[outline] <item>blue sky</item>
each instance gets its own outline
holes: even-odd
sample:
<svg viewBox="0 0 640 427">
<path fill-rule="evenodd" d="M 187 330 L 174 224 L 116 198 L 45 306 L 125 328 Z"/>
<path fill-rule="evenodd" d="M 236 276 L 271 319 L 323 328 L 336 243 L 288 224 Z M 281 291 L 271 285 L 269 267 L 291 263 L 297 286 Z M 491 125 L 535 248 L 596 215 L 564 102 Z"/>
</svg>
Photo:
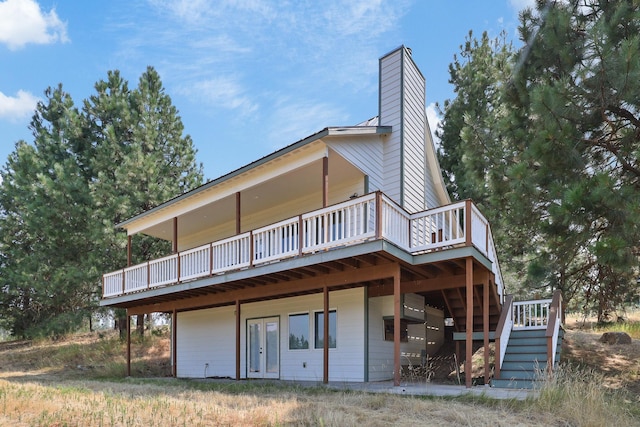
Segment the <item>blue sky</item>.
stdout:
<svg viewBox="0 0 640 427">
<path fill-rule="evenodd" d="M 426 77 L 428 113 L 434 124 L 433 104 L 454 96 L 448 81 L 448 66 L 470 29 L 479 36 L 485 30 L 494 37 L 504 30 L 515 40 L 519 10 L 534 4 L 534 0 L 365 0 L 291 1 L 121 0 L 98 1 L 0 0 L 0 164 L 4 165 L 17 140 L 33 141 L 28 125 L 35 106 L 47 87 L 62 83 L 77 105 L 93 93 L 94 82 L 106 78 L 108 70 L 118 69 L 133 88 L 148 65 L 154 65 L 195 144 L 207 178 L 215 178 L 329 126 L 352 125 L 377 115 L 377 58 L 403 44 L 412 49 L 414 59 Z"/>
</svg>

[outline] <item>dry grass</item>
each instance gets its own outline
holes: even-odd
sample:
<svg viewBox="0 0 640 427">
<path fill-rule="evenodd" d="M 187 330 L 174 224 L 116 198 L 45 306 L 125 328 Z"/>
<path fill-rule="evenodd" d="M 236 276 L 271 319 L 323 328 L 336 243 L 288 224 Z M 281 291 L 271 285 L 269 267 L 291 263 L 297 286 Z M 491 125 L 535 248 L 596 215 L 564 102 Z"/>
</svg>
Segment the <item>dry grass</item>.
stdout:
<svg viewBox="0 0 640 427">
<path fill-rule="evenodd" d="M 486 406 L 482 402 L 474 403 L 389 395 L 307 390 L 285 387 L 280 390 L 262 390 L 260 386 L 253 386 L 247 392 L 204 391 L 191 389 L 188 383 L 172 381 L 172 385 L 152 384 L 135 381 L 122 383 L 103 381 L 66 381 L 60 385 L 43 385 L 33 382 L 16 382 L 0 380 L 0 425 L 46 425 L 133 426 L 166 425 L 176 426 L 243 425 L 268 426 L 272 425 L 379 426 L 395 425 L 400 426 L 433 425 L 468 426 L 549 425 L 546 419 L 527 418 L 523 413 L 514 412 L 507 401 L 495 406 Z"/>
<path fill-rule="evenodd" d="M 151 337 L 132 346 L 136 361 L 132 372 L 135 378 L 123 379 L 125 346 L 113 335 L 85 334 L 58 341 L 0 343 L 0 425 L 35 426 L 131 426 L 165 425 L 176 426 L 242 425 L 257 426 L 298 425 L 351 426 L 399 426 L 432 425 L 465 426 L 562 425 L 577 426 L 640 425 L 640 413 L 634 411 L 640 404 L 628 401 L 630 395 L 611 391 L 600 386 L 604 377 L 579 371 L 568 371 L 564 377 L 558 376 L 541 390 L 539 398 L 522 401 L 496 401 L 484 397 L 442 398 L 428 398 L 297 387 L 277 382 L 268 383 L 183 380 L 160 378 L 168 374 L 168 341 L 166 337 Z M 568 335 L 570 340 L 575 340 L 571 330 Z"/>
<path fill-rule="evenodd" d="M 614 322 L 603 325 L 599 325 L 592 319 L 569 317 L 566 322 L 567 334 L 563 347 L 563 358 L 573 365 L 581 366 L 601 374 L 599 382 L 602 386 L 618 391 L 624 390 L 632 394 L 640 405 L 640 310 L 628 313 L 627 322 L 622 323 Z M 632 344 L 616 344 L 612 345 L 598 341 L 604 332 L 627 332 L 632 338 Z"/>
<path fill-rule="evenodd" d="M 623 426 L 640 425 L 640 408 L 633 402 L 630 394 L 621 390 L 612 391 L 603 387 L 604 375 L 591 369 L 564 364 L 545 382 L 540 391 L 538 398 L 532 401 L 531 409 L 538 410 L 540 414 L 549 413 L 562 420 L 561 425 L 590 426 Z"/>
</svg>

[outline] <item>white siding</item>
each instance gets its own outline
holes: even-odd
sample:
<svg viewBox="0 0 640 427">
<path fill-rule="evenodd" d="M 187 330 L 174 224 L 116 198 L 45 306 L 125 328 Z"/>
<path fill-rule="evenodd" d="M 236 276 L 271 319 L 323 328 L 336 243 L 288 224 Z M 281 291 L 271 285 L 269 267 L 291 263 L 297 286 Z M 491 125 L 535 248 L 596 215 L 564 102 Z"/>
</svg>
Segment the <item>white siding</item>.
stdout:
<svg viewBox="0 0 640 427">
<path fill-rule="evenodd" d="M 323 294 L 313 294 L 304 296 L 244 304 L 241 307 L 241 377 L 246 379 L 246 329 L 247 319 L 267 317 L 280 317 L 280 378 L 287 380 L 302 380 L 323 381 L 323 350 L 313 348 L 314 312 L 323 310 Z M 222 376 L 235 377 L 235 307 L 223 307 L 182 313 L 178 314 L 178 348 L 177 352 L 178 376 L 200 378 L 204 376 L 205 363 L 209 363 L 207 376 Z M 329 350 L 329 381 L 364 382 L 364 288 L 353 288 L 329 293 L 330 309 L 337 311 L 337 348 Z M 310 326 L 310 350 L 288 350 L 288 318 L 289 314 L 309 312 Z"/>
<path fill-rule="evenodd" d="M 234 307 L 223 307 L 221 308 L 201 310 L 177 313 L 177 376 L 185 378 L 204 378 L 206 368 L 206 376 L 235 377 L 235 330 Z"/>
</svg>

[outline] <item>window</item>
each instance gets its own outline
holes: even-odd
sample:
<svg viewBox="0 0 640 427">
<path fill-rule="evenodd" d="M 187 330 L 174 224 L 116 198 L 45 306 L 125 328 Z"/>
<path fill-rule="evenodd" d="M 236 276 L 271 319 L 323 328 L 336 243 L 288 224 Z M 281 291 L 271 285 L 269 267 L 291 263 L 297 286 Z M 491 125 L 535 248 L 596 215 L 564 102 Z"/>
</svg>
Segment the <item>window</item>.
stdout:
<svg viewBox="0 0 640 427">
<path fill-rule="evenodd" d="M 308 335 L 309 333 L 309 313 L 303 313 L 301 314 L 295 314 L 289 315 L 289 350 L 308 349 L 309 347 Z"/>
<path fill-rule="evenodd" d="M 394 341 L 394 318 L 384 318 L 384 337 L 385 341 Z M 408 326 L 407 328 L 408 323 L 406 319 L 401 319 L 401 324 L 400 339 L 401 342 L 408 342 Z"/>
<path fill-rule="evenodd" d="M 320 349 L 324 348 L 324 312 L 315 312 L 315 317 L 314 321 L 315 325 L 315 348 Z M 332 309 L 329 313 L 329 348 L 336 348 L 336 311 Z"/>
</svg>

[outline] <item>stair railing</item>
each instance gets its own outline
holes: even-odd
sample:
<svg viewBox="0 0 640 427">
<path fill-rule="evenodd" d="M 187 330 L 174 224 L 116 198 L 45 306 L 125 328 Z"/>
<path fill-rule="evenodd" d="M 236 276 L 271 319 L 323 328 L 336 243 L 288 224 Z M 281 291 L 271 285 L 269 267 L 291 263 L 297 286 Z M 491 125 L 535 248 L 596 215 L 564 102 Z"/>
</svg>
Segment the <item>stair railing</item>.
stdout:
<svg viewBox="0 0 640 427">
<path fill-rule="evenodd" d="M 549 373 L 552 371 L 555 364 L 556 354 L 559 332 L 562 322 L 562 296 L 560 290 L 555 290 L 553 294 L 552 301 L 549 310 L 549 317 L 545 335 L 547 339 L 547 368 Z"/>
<path fill-rule="evenodd" d="M 500 380 L 500 372 L 509 339 L 513 326 L 513 295 L 508 295 L 505 299 L 497 326 L 495 336 L 495 350 L 496 354 L 495 371 L 495 378 Z"/>
</svg>

